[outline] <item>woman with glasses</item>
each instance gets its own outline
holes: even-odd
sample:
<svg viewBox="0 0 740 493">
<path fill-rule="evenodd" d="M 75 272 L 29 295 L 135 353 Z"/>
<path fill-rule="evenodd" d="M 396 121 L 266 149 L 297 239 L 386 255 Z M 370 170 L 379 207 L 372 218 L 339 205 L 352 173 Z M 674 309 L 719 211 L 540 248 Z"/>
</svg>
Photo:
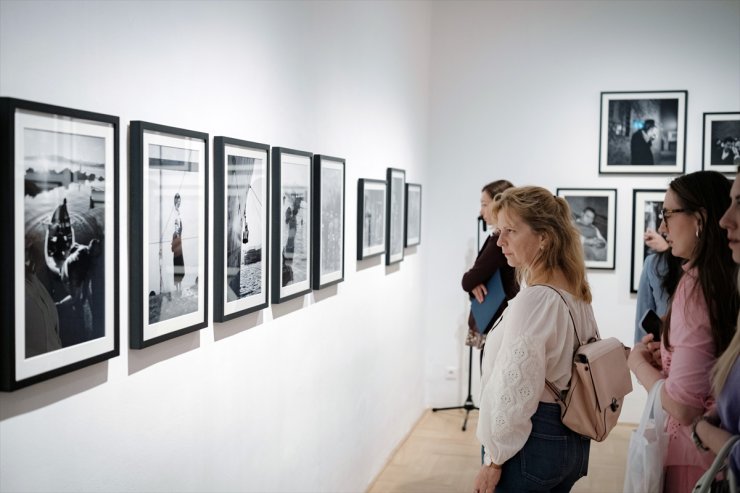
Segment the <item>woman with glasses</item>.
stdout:
<svg viewBox="0 0 740 493">
<path fill-rule="evenodd" d="M 729 204 L 730 183 L 722 174 L 711 171 L 700 171 L 677 178 L 671 182 L 665 196 L 659 231 L 665 235 L 674 256 L 684 259 L 683 273 L 672 299 L 662 330 L 660 343 L 652 342 L 652 335 L 645 336 L 641 342 L 636 344 L 629 358 L 630 368 L 648 392 L 659 379 L 666 379 L 660 397 L 668 418 L 669 448 L 664 466 L 664 492 L 690 492 L 696 482 L 712 461 L 713 456 L 697 449 L 691 437 L 691 424 L 696 417 L 702 415 L 712 406 L 710 372 L 718 357 L 728 346 L 733 335 L 739 302 L 735 282 L 735 265 L 726 246 L 725 234 L 718 224 Z"/>
</svg>

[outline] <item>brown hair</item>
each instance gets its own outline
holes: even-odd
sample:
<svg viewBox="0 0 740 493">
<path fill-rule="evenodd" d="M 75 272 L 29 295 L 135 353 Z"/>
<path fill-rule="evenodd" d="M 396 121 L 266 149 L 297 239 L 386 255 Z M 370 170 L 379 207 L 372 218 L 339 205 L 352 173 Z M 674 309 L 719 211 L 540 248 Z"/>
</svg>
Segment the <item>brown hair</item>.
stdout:
<svg viewBox="0 0 740 493">
<path fill-rule="evenodd" d="M 502 211 L 510 212 L 517 215 L 537 233 L 545 237 L 547 247 L 538 251 L 530 267 L 517 269 L 519 280 L 529 282 L 534 272 L 550 273 L 558 267 L 574 288 L 574 295 L 586 302 L 591 302 L 592 298 L 586 275 L 584 255 L 579 231 L 572 222 L 571 208 L 564 198 L 555 196 L 544 188 L 531 186 L 508 189 L 494 197 L 493 212 L 495 217 Z"/>
<path fill-rule="evenodd" d="M 501 193 L 507 189 L 512 188 L 513 184 L 507 180 L 499 180 L 488 183 L 481 190 L 481 192 L 485 192 L 493 199 L 497 194 Z"/>
</svg>

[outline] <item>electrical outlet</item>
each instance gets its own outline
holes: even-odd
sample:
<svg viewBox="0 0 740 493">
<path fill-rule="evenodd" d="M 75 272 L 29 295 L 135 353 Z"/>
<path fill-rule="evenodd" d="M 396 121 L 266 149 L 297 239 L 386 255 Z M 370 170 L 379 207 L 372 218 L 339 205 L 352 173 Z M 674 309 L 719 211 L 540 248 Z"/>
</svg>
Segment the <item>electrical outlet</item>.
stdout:
<svg viewBox="0 0 740 493">
<path fill-rule="evenodd" d="M 451 366 L 450 366 L 446 368 L 445 377 L 446 379 L 451 380 L 456 380 L 458 376 L 458 371 L 457 367 Z"/>
</svg>

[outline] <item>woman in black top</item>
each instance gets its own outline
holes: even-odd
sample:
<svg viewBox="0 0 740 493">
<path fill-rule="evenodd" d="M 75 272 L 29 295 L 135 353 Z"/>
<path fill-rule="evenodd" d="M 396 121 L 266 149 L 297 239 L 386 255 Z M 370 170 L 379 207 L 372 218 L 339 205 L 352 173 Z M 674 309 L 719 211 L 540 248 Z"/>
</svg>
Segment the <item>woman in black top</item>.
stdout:
<svg viewBox="0 0 740 493">
<path fill-rule="evenodd" d="M 519 289 L 515 276 L 514 268 L 509 266 L 501 248 L 497 244 L 498 235 L 492 222 L 490 204 L 496 195 L 513 186 L 508 180 L 498 180 L 485 185 L 481 191 L 481 204 L 480 215 L 486 223 L 489 228 L 494 228 L 494 232 L 488 236 L 480 250 L 473 266 L 462 277 L 462 288 L 479 302 L 483 301 L 487 293 L 486 284 L 496 272 L 500 270 L 503 287 L 506 295 L 504 301 L 487 327 L 477 327 L 471 311 L 468 319 L 469 329 L 466 345 L 482 348 L 485 340 L 485 336 L 503 312 L 507 305 L 507 301 L 515 296 Z"/>
</svg>

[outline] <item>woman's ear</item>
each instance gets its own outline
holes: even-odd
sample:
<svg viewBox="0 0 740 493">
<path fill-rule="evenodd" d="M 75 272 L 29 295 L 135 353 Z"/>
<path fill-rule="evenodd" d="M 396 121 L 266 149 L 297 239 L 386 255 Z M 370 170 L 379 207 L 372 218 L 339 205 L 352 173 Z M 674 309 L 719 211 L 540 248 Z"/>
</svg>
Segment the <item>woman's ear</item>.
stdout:
<svg viewBox="0 0 740 493">
<path fill-rule="evenodd" d="M 696 212 L 695 216 L 697 223 L 697 227 L 700 231 L 701 230 L 706 221 L 705 220 L 705 219 L 707 215 L 706 210 L 705 208 L 701 208 Z"/>
</svg>

